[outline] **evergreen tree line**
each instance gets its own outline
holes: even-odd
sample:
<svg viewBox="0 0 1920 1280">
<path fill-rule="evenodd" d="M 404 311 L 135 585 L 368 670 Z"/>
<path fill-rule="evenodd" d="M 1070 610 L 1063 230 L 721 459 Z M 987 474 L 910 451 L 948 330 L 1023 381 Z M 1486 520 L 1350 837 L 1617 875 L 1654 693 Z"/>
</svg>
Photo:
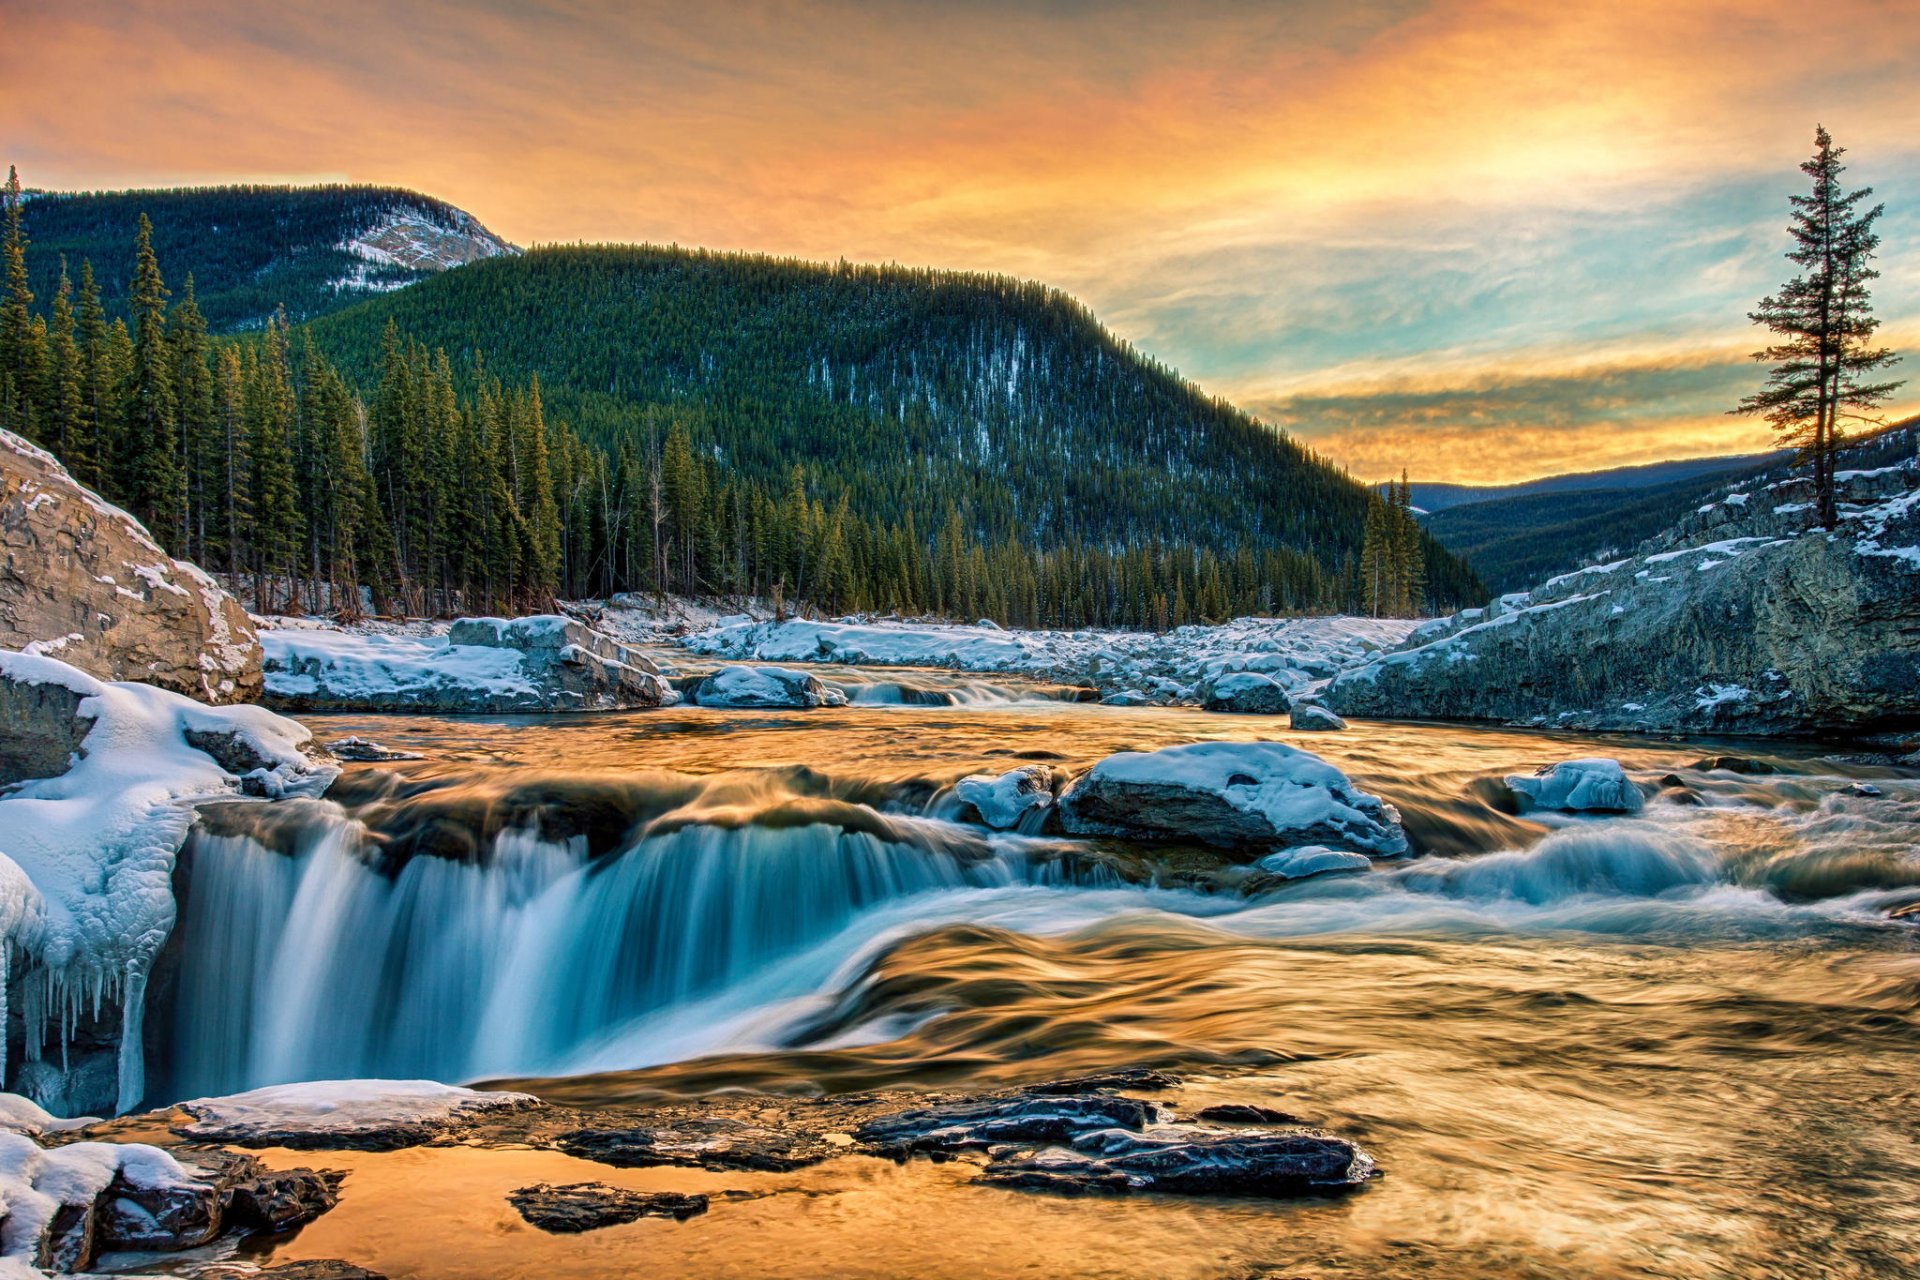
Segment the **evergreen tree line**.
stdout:
<svg viewBox="0 0 1920 1280">
<path fill-rule="evenodd" d="M 1425 569 L 1420 527 L 1414 517 L 1410 483 L 1404 470 L 1400 481 L 1387 483 L 1386 492 L 1369 505 L 1360 557 L 1361 594 L 1364 611 L 1374 617 L 1411 617 L 1421 613 L 1425 587 Z"/>
<path fill-rule="evenodd" d="M 4 231 L 5 298 L 0 298 L 0 424 L 50 448 L 82 482 L 131 509 L 171 551 L 250 583 L 256 609 L 358 609 L 363 587 L 379 612 L 515 612 L 548 608 L 556 597 L 608 596 L 620 592 L 754 595 L 830 612 L 878 610 L 989 618 L 1011 625 L 1168 627 L 1244 614 L 1353 608 L 1362 571 L 1356 555 L 1336 560 L 1247 540 L 1224 552 L 1179 541 L 1142 539 L 1121 546 L 1072 534 L 1043 546 L 1009 504 L 972 503 L 957 489 L 929 529 L 906 504 L 891 518 L 855 504 L 855 490 L 829 467 L 790 465 L 772 478 L 746 471 L 713 441 L 711 407 L 695 403 L 645 405 L 608 441 L 590 439 L 548 414 L 538 377 L 508 385 L 475 352 L 461 362 L 404 335 L 390 318 L 381 335 L 369 394 L 363 397 L 304 330 L 272 317 L 261 335 L 211 338 L 189 276 L 173 301 L 144 215 L 137 226 L 127 319 L 107 319 L 89 260 L 81 261 L 77 289 L 61 264 L 50 305 L 35 309 L 17 179 L 10 179 Z"/>
</svg>

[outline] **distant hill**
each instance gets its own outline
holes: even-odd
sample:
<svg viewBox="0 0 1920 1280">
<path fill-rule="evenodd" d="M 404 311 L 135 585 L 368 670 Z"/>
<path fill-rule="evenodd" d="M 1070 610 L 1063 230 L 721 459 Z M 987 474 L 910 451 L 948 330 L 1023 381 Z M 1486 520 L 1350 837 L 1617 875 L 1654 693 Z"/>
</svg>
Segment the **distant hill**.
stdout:
<svg viewBox="0 0 1920 1280">
<path fill-rule="evenodd" d="M 1296 442 L 1139 354 L 1105 330 L 1083 305 L 1043 285 L 998 276 L 822 263 L 646 246 L 547 248 L 473 264 L 312 322 L 314 340 L 363 388 L 372 387 L 387 323 L 467 367 L 482 353 L 488 370 L 514 383 L 537 375 L 548 411 L 600 445 L 644 456 L 672 420 L 732 473 L 783 492 L 796 464 L 816 479 L 829 501 L 843 493 L 857 514 L 932 532 L 956 509 L 986 538 L 1044 548 L 1079 545 L 1119 552 L 1152 546 L 1203 549 L 1225 559 L 1287 549 L 1310 559 L 1328 584 L 1352 578 L 1365 523 L 1367 490 Z M 1440 603 L 1477 599 L 1481 588 L 1459 559 L 1428 541 L 1429 585 Z"/>
<path fill-rule="evenodd" d="M 1589 472 L 1558 475 L 1505 486 L 1477 486 L 1442 483 L 1412 482 L 1413 504 L 1424 512 L 1433 513 L 1459 506 L 1541 494 L 1601 490 L 1623 491 L 1660 489 L 1702 477 L 1735 473 L 1770 464 L 1785 457 L 1783 453 L 1712 457 L 1671 461 Z"/>
<path fill-rule="evenodd" d="M 1542 479 L 1515 486 L 1484 489 L 1450 485 L 1413 485 L 1415 506 L 1422 506 L 1423 488 L 1438 502 L 1422 520 L 1428 532 L 1469 563 L 1495 594 L 1527 589 L 1560 572 L 1627 554 L 1639 543 L 1660 533 L 1731 483 L 1786 470 L 1792 459 L 1790 450 L 1770 454 L 1697 459 Z M 1848 450 L 1852 466 L 1877 465 L 1912 452 L 1911 421 L 1868 435 Z M 1492 495 L 1450 502 L 1457 494 Z"/>
<path fill-rule="evenodd" d="M 176 298 L 192 273 L 200 307 L 216 333 L 256 329 L 281 305 L 294 321 L 318 316 L 426 278 L 454 265 L 517 252 L 466 212 L 439 200 L 403 190 L 365 186 L 284 187 L 234 186 L 89 193 L 30 193 L 23 210 L 33 291 L 43 301 L 52 294 L 62 254 L 77 281 L 82 259 L 90 259 L 107 309 L 119 315 L 133 267 L 133 242 L 138 219 L 143 211 L 153 223 L 155 249 Z"/>
</svg>

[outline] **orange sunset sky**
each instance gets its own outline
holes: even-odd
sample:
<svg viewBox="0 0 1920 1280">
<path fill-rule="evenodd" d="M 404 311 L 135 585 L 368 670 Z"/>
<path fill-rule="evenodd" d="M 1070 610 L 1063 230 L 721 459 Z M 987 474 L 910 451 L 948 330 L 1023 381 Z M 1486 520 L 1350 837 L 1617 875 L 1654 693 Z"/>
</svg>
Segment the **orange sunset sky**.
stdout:
<svg viewBox="0 0 1920 1280">
<path fill-rule="evenodd" d="M 1920 355 L 1920 0 L 1808 4 L 1652 2 L 962 3 L 713 4 L 159 0 L 0 0 L 0 162 L 17 163 L 28 186 L 61 189 L 254 181 L 353 181 L 408 186 L 452 201 L 514 241 L 641 240 L 1000 271 L 1042 279 L 1082 297 L 1121 335 L 1371 479 L 1408 467 L 1418 479 L 1491 482 L 1627 462 L 1767 448 L 1765 427 L 1723 412 L 1761 377 L 1745 312 L 1784 277 L 1786 200 L 1819 121 L 1852 151 L 1850 177 L 1887 201 L 1878 300 L 1891 344 Z"/>
</svg>

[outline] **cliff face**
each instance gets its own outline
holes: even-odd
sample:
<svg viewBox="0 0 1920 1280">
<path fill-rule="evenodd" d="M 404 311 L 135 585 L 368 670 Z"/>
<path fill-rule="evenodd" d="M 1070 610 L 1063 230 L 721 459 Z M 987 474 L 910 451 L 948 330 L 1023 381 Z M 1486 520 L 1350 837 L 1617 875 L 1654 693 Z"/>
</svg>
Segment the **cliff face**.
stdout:
<svg viewBox="0 0 1920 1280">
<path fill-rule="evenodd" d="M 1839 473 L 1843 520 L 1832 533 L 1812 528 L 1811 482 L 1792 476 L 1721 495 L 1625 559 L 1564 574 L 1535 589 L 1425 625 L 1400 648 L 1340 674 L 1327 688 L 1326 701 L 1344 715 L 1481 720 L 1599 729 L 1780 734 L 1895 727 L 1920 723 L 1920 462 L 1910 458 L 1897 465 Z"/>
<path fill-rule="evenodd" d="M 0 431 L 0 647 L 51 656 L 104 680 L 148 682 L 213 704 L 256 700 L 261 690 L 261 650 L 247 613 L 196 566 L 170 558 L 134 518 L 83 488 L 51 456 L 16 435 Z"/>
</svg>

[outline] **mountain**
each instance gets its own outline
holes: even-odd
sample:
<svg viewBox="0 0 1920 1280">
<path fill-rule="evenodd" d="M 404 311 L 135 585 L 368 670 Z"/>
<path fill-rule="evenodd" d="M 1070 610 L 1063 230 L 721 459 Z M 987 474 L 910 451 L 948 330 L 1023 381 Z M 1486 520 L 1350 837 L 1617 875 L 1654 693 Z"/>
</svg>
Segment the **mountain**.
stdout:
<svg viewBox="0 0 1920 1280">
<path fill-rule="evenodd" d="M 547 248 L 489 259 L 313 321 L 307 332 L 363 391 L 374 387 L 388 324 L 401 333 L 514 384 L 537 376 L 546 410 L 601 446 L 646 455 L 668 423 L 685 426 L 696 446 L 740 477 L 782 491 L 798 465 L 830 503 L 842 495 L 862 517 L 937 531 L 955 509 L 988 541 L 1016 540 L 1032 547 L 1206 547 L 1225 558 L 1285 548 L 1316 560 L 1330 580 L 1352 571 L 1371 498 L 1366 489 L 1297 443 L 1139 354 L 1105 330 L 1085 307 L 1053 289 L 1007 277 L 802 261 L 647 246 Z M 1481 589 L 1464 565 L 1429 538 L 1426 547 L 1430 593 L 1441 602 L 1472 600 Z"/>
<path fill-rule="evenodd" d="M 88 193 L 29 193 L 23 208 L 33 292 L 42 300 L 51 298 L 62 256 L 76 281 L 82 259 L 91 261 L 108 312 L 123 315 L 138 217 L 145 212 L 153 226 L 154 246 L 176 298 L 191 272 L 199 305 L 216 333 L 257 329 L 281 305 L 295 321 L 339 310 L 371 295 L 396 290 L 453 266 L 518 252 L 467 213 L 436 199 L 404 190 L 363 186 L 284 187 L 234 186 Z"/>
<path fill-rule="evenodd" d="M 1411 487 L 1414 506 L 1427 513 L 1435 513 L 1458 506 L 1547 494 L 1580 491 L 1630 491 L 1669 488 L 1677 484 L 1709 476 L 1723 476 L 1778 462 L 1786 455 L 1777 453 L 1713 457 L 1660 462 L 1591 472 L 1562 474 L 1505 486 L 1478 486 L 1442 483 L 1414 482 Z"/>
</svg>

